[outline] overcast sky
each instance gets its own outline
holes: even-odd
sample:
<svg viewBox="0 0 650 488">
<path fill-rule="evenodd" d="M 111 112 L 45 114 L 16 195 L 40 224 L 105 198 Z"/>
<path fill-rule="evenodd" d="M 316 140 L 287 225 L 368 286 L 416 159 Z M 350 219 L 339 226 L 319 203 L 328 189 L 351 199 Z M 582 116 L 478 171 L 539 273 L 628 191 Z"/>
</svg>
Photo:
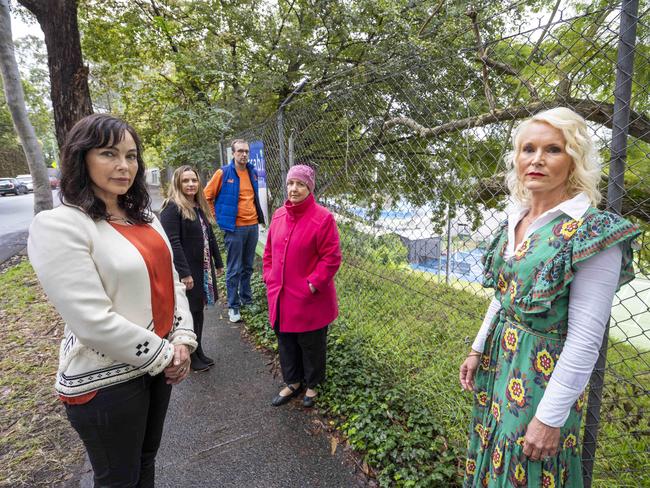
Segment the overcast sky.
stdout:
<svg viewBox="0 0 650 488">
<path fill-rule="evenodd" d="M 36 21 L 30 24 L 24 22 L 12 11 L 11 19 L 12 23 L 11 27 L 12 31 L 12 35 L 14 40 L 23 37 L 27 35 L 33 35 L 43 39 L 43 35 L 42 31 L 40 27 Z"/>
</svg>

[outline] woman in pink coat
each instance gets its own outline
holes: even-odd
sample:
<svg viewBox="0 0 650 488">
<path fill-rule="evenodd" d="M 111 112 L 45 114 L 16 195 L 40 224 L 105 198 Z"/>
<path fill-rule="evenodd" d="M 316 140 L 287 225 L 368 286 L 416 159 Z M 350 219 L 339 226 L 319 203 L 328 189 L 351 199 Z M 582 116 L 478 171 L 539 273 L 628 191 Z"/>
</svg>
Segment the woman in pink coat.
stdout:
<svg viewBox="0 0 650 488">
<path fill-rule="evenodd" d="M 341 259 L 338 230 L 333 216 L 328 210 L 316 203 L 313 194 L 315 183 L 315 174 L 313 169 L 305 165 L 297 165 L 290 168 L 287 177 L 288 200 L 273 215 L 267 238 L 263 261 L 263 277 L 266 284 L 270 322 L 277 336 L 281 368 L 286 385 L 272 401 L 273 406 L 283 405 L 302 391 L 304 385 L 307 389 L 302 403 L 306 407 L 312 407 L 317 394 L 314 388 L 325 379 L 326 339 L 328 325 L 338 316 L 338 309 L 334 277 L 340 265 Z"/>
</svg>

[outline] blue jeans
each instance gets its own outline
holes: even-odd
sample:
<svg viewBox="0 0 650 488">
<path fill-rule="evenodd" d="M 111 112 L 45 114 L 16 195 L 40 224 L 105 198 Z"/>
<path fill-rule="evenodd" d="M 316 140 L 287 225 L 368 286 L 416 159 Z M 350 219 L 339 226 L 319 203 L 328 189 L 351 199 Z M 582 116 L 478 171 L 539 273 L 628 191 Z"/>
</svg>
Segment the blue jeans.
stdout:
<svg viewBox="0 0 650 488">
<path fill-rule="evenodd" d="M 253 225 L 236 227 L 234 232 L 226 231 L 224 240 L 227 253 L 226 272 L 226 284 L 228 307 L 239 311 L 241 303 L 245 305 L 252 302 L 252 292 L 250 282 L 253 271 L 253 266 L 258 238 L 258 224 Z"/>
</svg>

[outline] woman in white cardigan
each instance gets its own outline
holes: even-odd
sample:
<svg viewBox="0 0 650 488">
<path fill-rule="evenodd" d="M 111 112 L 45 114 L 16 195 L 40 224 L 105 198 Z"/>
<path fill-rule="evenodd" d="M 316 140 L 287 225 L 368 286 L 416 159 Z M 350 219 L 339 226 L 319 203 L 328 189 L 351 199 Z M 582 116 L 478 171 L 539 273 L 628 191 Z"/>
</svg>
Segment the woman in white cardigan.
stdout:
<svg viewBox="0 0 650 488">
<path fill-rule="evenodd" d="M 189 372 L 189 355 L 197 347 L 185 290 L 174 270 L 170 245 L 160 224 L 151 213 L 145 184 L 141 145 L 135 130 L 122 120 L 106 114 L 96 114 L 84 118 L 71 129 L 62 150 L 61 206 L 38 214 L 31 225 L 28 246 L 29 258 L 46 293 L 66 323 L 61 347 L 56 389 L 65 405 L 67 416 L 84 443 L 94 471 L 95 486 L 153 487 L 156 455 L 160 442 L 172 385 L 181 382 Z"/>
</svg>

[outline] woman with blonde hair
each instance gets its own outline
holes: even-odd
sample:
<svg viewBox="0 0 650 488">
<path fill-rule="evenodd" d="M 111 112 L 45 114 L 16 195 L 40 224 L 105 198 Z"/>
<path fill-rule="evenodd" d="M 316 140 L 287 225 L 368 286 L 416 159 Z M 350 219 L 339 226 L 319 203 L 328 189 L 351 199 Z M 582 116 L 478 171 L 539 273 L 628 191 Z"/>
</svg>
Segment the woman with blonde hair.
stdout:
<svg viewBox="0 0 650 488">
<path fill-rule="evenodd" d="M 184 165 L 175 170 L 169 190 L 169 196 L 163 203 L 161 214 L 161 222 L 169 238 L 173 250 L 175 267 L 184 284 L 192 315 L 198 344 L 196 351 L 191 356 L 191 368 L 195 371 L 206 371 L 214 364 L 214 360 L 205 354 L 202 347 L 202 337 L 204 318 L 204 309 L 206 305 L 213 305 L 217 299 L 216 277 L 223 271 L 223 265 L 217 242 L 211 226 L 214 222 L 210 208 L 204 196 L 198 172 L 190 166 Z"/>
<path fill-rule="evenodd" d="M 537 114 L 520 124 L 513 134 L 513 149 L 508 158 L 510 169 L 507 179 L 511 194 L 520 205 L 499 228 L 484 257 L 484 286 L 494 288 L 495 294 L 467 358 L 460 367 L 460 383 L 463 388 L 474 393 L 474 400 L 464 486 L 549 486 L 582 487 L 582 477 L 579 440 L 585 389 L 597 358 L 616 289 L 633 278 L 631 241 L 639 234 L 639 228 L 617 215 L 598 210 L 600 172 L 599 159 L 584 119 L 569 108 L 559 107 Z"/>
</svg>

